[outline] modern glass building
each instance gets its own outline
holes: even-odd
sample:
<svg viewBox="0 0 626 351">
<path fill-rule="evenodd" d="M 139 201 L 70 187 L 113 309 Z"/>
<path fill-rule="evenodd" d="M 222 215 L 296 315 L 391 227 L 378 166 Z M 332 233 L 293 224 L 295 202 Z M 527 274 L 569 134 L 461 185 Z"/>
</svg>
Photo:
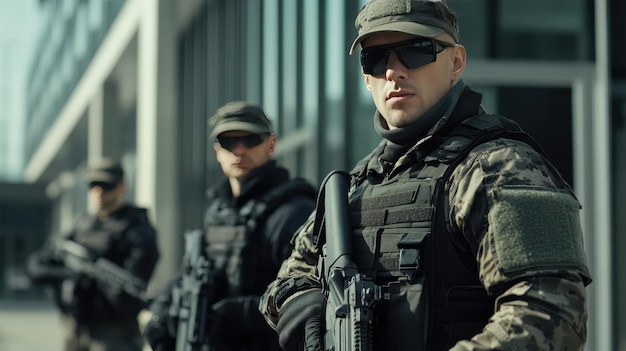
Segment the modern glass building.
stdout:
<svg viewBox="0 0 626 351">
<path fill-rule="evenodd" d="M 278 129 L 278 159 L 294 173 L 317 183 L 334 168 L 348 169 L 380 141 L 372 126 L 374 106 L 362 80 L 357 55 L 349 56 L 347 51 L 355 35 L 353 21 L 364 0 L 183 0 L 43 0 L 40 7 L 48 16 L 36 60 L 31 71 L 29 87 L 25 178 L 44 184 L 55 203 L 53 225 L 55 233 L 68 229 L 86 204 L 86 187 L 82 179 L 87 160 L 101 156 L 121 157 L 131 177 L 129 199 L 149 208 L 159 231 L 162 256 L 153 285 L 159 287 L 177 270 L 182 248 L 182 231 L 201 226 L 205 187 L 221 176 L 208 140 L 207 118 L 221 105 L 232 100 L 248 100 L 262 104 Z M 626 27 L 618 16 L 626 11 L 626 5 L 616 0 L 448 0 L 459 16 L 462 42 L 468 50 L 468 66 L 464 75 L 466 82 L 484 93 L 486 110 L 512 117 L 539 140 L 580 198 L 587 256 L 595 279 L 589 289 L 589 350 L 626 350 L 626 337 L 618 332 L 626 327 L 626 303 L 619 299 L 626 290 L 626 262 L 620 248 L 626 249 L 626 240 L 618 234 L 625 232 L 626 187 L 621 180 L 626 172 L 626 159 L 620 153 L 626 146 L 626 51 L 621 44 L 626 37 Z"/>
<path fill-rule="evenodd" d="M 23 167 L 24 139 L 24 120 L 26 103 L 24 99 L 25 81 L 24 77 L 32 57 L 31 49 L 33 45 L 32 40 L 37 31 L 37 22 L 35 17 L 37 0 L 14 1 L 8 0 L 0 0 L 0 181 L 7 181 L 16 182 L 21 181 L 22 177 L 21 171 Z M 28 26 L 22 24 L 28 22 Z"/>
</svg>

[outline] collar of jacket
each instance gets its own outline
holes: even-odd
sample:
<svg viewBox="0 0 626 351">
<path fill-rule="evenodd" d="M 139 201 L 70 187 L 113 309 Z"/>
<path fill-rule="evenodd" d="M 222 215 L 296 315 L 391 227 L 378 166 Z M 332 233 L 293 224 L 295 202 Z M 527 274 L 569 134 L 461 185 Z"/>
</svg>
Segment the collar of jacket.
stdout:
<svg viewBox="0 0 626 351">
<path fill-rule="evenodd" d="M 289 173 L 285 168 L 278 166 L 275 160 L 269 160 L 268 162 L 250 171 L 241 182 L 241 191 L 239 197 L 234 197 L 227 178 L 213 189 L 216 196 L 229 200 L 233 207 L 239 207 L 250 200 L 258 197 L 277 186 L 289 180 Z"/>
</svg>

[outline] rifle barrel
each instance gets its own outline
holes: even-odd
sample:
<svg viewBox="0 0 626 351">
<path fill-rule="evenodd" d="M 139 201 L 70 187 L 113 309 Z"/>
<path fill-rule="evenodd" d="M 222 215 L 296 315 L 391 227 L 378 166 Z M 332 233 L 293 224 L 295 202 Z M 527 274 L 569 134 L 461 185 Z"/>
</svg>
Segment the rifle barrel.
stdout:
<svg viewBox="0 0 626 351">
<path fill-rule="evenodd" d="M 329 264 L 327 266 L 327 277 L 334 267 L 351 268 L 357 269 L 351 258 L 351 233 L 349 221 L 348 200 L 348 194 L 349 176 L 346 172 L 340 171 L 335 171 L 330 174 L 324 187 L 325 205 L 325 221 L 327 248 L 327 255 Z"/>
</svg>

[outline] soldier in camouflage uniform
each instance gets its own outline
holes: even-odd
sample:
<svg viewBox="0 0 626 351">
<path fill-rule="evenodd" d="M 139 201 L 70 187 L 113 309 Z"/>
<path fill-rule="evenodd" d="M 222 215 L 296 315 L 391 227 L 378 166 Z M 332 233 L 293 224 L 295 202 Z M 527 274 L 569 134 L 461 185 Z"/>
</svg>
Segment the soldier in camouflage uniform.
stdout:
<svg viewBox="0 0 626 351">
<path fill-rule="evenodd" d="M 360 43 L 363 77 L 377 108 L 374 119 L 376 131 L 383 137 L 382 143 L 352 169 L 349 195 L 349 218 L 352 230 L 352 256 L 360 271 L 371 277 L 382 289 L 383 300 L 376 308 L 374 337 L 376 350 L 582 350 L 585 344 L 587 315 L 585 286 L 592 281 L 586 262 L 579 216 L 580 205 L 573 192 L 538 145 L 511 120 L 485 112 L 481 104 L 481 95 L 465 84 L 461 78 L 466 62 L 466 50 L 459 42 L 457 17 L 444 1 L 408 0 L 370 0 L 355 19 L 358 36 L 351 47 L 350 54 Z M 322 251 L 324 233 L 314 233 L 315 212 L 296 235 L 294 249 L 263 296 L 259 308 L 268 322 L 277 331 L 283 350 L 323 349 L 325 291 L 317 265 Z M 402 269 L 402 251 L 414 250 L 420 254 L 413 270 Z"/>
</svg>

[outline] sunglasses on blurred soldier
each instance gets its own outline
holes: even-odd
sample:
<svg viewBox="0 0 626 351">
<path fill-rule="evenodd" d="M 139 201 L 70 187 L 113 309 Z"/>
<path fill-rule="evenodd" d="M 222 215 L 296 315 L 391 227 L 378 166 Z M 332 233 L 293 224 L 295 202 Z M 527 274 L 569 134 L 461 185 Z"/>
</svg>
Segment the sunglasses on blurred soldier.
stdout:
<svg viewBox="0 0 626 351">
<path fill-rule="evenodd" d="M 247 148 L 251 148 L 256 146 L 264 142 L 270 134 L 249 134 L 244 136 L 220 136 L 216 137 L 216 142 L 220 144 L 221 147 L 227 150 L 232 152 L 240 142 L 242 144 Z"/>
<path fill-rule="evenodd" d="M 118 183 L 100 182 L 90 182 L 89 185 L 89 189 L 93 189 L 94 187 L 98 187 L 102 189 L 103 191 L 108 192 L 106 191 L 111 191 L 116 188 L 117 184 Z"/>
</svg>

